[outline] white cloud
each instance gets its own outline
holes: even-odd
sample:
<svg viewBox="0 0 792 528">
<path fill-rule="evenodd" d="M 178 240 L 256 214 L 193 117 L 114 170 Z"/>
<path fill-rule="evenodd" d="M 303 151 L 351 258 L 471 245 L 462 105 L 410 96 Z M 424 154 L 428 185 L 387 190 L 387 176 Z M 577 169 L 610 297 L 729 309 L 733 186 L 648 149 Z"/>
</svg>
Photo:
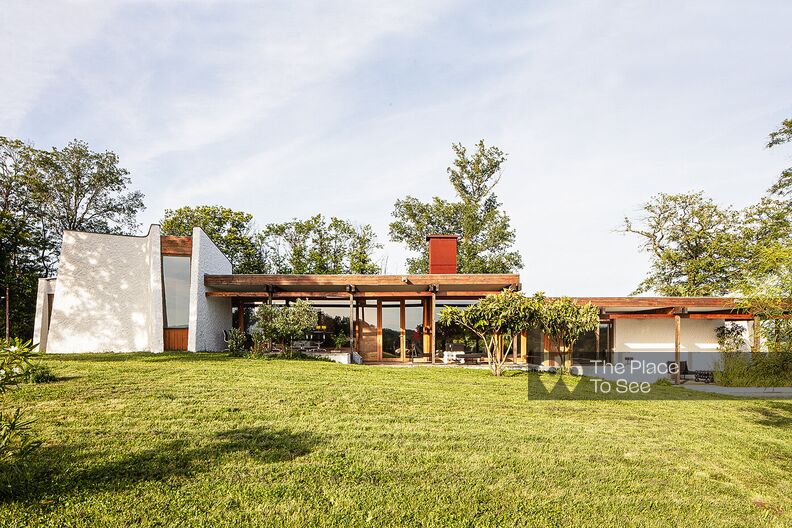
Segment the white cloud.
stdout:
<svg viewBox="0 0 792 528">
<path fill-rule="evenodd" d="M 0 10 L 0 52 L 3 58 L 3 65 L 0 69 L 0 84 L 4 93 L 0 99 L 0 130 L 12 131 L 18 128 L 22 120 L 37 102 L 43 90 L 57 81 L 58 71 L 69 58 L 74 49 L 94 38 L 113 11 L 113 7 L 108 3 L 100 3 L 95 5 L 58 2 L 42 2 L 8 1 Z"/>
</svg>

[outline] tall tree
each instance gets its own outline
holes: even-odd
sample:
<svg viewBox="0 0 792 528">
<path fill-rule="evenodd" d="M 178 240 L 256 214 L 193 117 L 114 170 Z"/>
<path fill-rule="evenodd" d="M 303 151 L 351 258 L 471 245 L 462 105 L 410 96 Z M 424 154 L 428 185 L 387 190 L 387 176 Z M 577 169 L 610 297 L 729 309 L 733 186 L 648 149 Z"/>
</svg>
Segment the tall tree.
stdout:
<svg viewBox="0 0 792 528">
<path fill-rule="evenodd" d="M 48 151 L 37 150 L 32 153 L 36 172 L 30 182 L 34 200 L 41 211 L 42 227 L 53 251 L 53 256 L 57 255 L 64 230 L 70 230 L 124 234 L 134 233 L 138 228 L 137 214 L 145 209 L 142 192 L 128 190 L 131 180 L 127 170 L 119 166 L 119 157 L 112 151 L 92 152 L 86 142 L 75 139 L 62 149 L 54 148 Z"/>
<path fill-rule="evenodd" d="M 253 219 L 251 214 L 221 206 L 202 205 L 193 207 L 185 206 L 174 210 L 166 208 L 164 217 L 161 221 L 161 227 L 163 235 L 180 236 L 191 236 L 194 227 L 200 227 L 229 259 L 236 273 L 261 273 L 265 271 L 257 248 L 253 241 L 254 232 Z"/>
<path fill-rule="evenodd" d="M 766 148 L 772 148 L 792 141 L 792 119 L 787 119 L 782 122 L 781 127 L 769 135 L 769 141 Z M 786 197 L 792 198 L 792 167 L 783 170 L 777 181 L 769 190 L 770 193 Z"/>
<path fill-rule="evenodd" d="M 397 200 L 392 214 L 396 220 L 390 224 L 390 236 L 393 241 L 405 243 L 409 250 L 418 253 L 418 257 L 406 259 L 409 273 L 426 273 L 428 269 L 428 249 L 425 236 L 434 233 L 460 235 L 458 250 L 458 271 L 462 273 L 501 273 L 515 271 L 523 266 L 520 253 L 512 249 L 515 239 L 515 232 L 510 226 L 510 219 L 502 209 L 493 190 L 500 180 L 502 164 L 507 160 L 506 154 L 497 147 L 487 147 L 481 139 L 471 154 L 460 144 L 452 144 L 455 157 L 452 166 L 447 169 L 449 179 L 458 197 L 458 201 L 447 201 L 435 196 L 431 202 L 425 203 L 412 196 Z"/>
<path fill-rule="evenodd" d="M 85 142 L 75 140 L 62 149 L 38 150 L 18 140 L 0 137 L 0 279 L 9 289 L 11 334 L 28 338 L 32 336 L 38 278 L 54 274 L 64 229 L 119 233 L 131 232 L 137 228 L 136 215 L 143 207 L 141 192 L 126 190 L 131 182 L 127 171 L 119 166 L 118 158 L 113 152 L 94 153 Z"/>
<path fill-rule="evenodd" d="M 635 291 L 636 294 L 652 291 L 668 296 L 704 296 L 725 294 L 733 288 L 740 271 L 742 254 L 737 233 L 738 214 L 730 208 L 722 208 L 699 192 L 684 194 L 659 194 L 643 205 L 643 214 L 637 222 L 625 217 L 621 232 L 638 235 L 642 240 L 642 249 L 651 255 L 651 271 Z"/>
<path fill-rule="evenodd" d="M 38 278 L 47 274 L 50 263 L 49 255 L 51 246 L 42 235 L 40 213 L 32 198 L 31 177 L 34 171 L 30 147 L 19 140 L 0 137 L 0 294 L 4 297 L 0 302 L 0 308 L 5 319 L 6 295 L 8 295 L 10 330 L 25 339 L 32 337 Z"/>
<path fill-rule="evenodd" d="M 269 273 L 320 274 L 378 274 L 381 268 L 374 260 L 374 253 L 380 246 L 370 225 L 356 226 L 349 221 L 333 217 L 329 221 L 320 213 L 304 220 L 294 219 L 288 222 L 267 224 L 255 237 L 265 271 Z"/>
</svg>

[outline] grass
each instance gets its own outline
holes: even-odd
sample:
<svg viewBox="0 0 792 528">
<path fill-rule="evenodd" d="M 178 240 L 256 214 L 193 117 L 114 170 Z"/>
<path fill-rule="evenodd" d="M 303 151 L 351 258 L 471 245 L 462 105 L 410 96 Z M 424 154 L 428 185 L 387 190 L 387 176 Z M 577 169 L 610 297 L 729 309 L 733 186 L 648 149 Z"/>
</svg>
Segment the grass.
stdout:
<svg viewBox="0 0 792 528">
<path fill-rule="evenodd" d="M 90 526 L 169 525 L 238 526 L 246 525 L 551 526 L 789 526 L 792 521 L 792 402 L 725 399 L 664 386 L 655 387 L 664 400 L 642 401 L 528 399 L 528 383 L 554 383 L 554 376 L 530 374 L 493 378 L 484 370 L 343 366 L 324 362 L 232 359 L 219 354 L 52 356 L 43 361 L 60 377 L 56 383 L 21 386 L 6 397 L 27 408 L 43 445 L 26 475 L 15 478 L 15 492 L 0 501 L 0 525 Z"/>
</svg>

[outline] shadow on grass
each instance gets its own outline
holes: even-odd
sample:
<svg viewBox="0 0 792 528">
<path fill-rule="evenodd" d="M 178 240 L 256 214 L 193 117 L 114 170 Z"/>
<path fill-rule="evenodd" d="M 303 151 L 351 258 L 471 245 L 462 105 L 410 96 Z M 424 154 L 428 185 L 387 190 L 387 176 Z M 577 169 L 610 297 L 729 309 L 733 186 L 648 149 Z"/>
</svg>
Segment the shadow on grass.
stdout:
<svg viewBox="0 0 792 528">
<path fill-rule="evenodd" d="M 320 439 L 311 433 L 303 432 L 296 433 L 285 429 L 271 430 L 264 427 L 245 427 L 227 430 L 205 438 L 200 443 L 175 440 L 159 443 L 153 447 L 132 453 L 94 454 L 82 451 L 79 446 L 68 445 L 45 447 L 35 453 L 26 471 L 13 477 L 13 481 L 1 482 L 6 479 L 0 476 L 0 501 L 54 498 L 83 492 L 116 491 L 125 489 L 141 482 L 186 478 L 217 467 L 224 456 L 244 454 L 260 464 L 286 462 L 307 455 Z"/>
<path fill-rule="evenodd" d="M 757 413 L 761 416 L 755 420 L 757 424 L 767 426 L 787 429 L 792 427 L 792 403 L 782 402 L 767 402 L 766 406 L 757 409 Z"/>
<path fill-rule="evenodd" d="M 71 361 L 92 362 L 114 362 L 137 361 L 157 362 L 170 361 L 188 362 L 207 361 L 228 361 L 234 358 L 229 357 L 228 352 L 184 352 L 172 351 L 170 352 L 157 353 L 145 352 L 113 353 L 55 354 L 43 355 L 40 357 L 52 361 L 58 361 L 67 362 Z"/>
</svg>

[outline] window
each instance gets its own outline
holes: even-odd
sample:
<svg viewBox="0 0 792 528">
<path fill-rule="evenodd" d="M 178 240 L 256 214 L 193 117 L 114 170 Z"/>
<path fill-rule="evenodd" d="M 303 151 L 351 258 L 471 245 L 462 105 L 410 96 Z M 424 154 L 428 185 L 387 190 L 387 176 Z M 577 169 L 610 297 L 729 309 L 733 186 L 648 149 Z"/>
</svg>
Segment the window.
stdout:
<svg viewBox="0 0 792 528">
<path fill-rule="evenodd" d="M 164 327 L 169 328 L 188 328 L 189 320 L 190 265 L 190 257 L 180 256 L 163 256 L 162 261 L 165 314 Z"/>
</svg>

